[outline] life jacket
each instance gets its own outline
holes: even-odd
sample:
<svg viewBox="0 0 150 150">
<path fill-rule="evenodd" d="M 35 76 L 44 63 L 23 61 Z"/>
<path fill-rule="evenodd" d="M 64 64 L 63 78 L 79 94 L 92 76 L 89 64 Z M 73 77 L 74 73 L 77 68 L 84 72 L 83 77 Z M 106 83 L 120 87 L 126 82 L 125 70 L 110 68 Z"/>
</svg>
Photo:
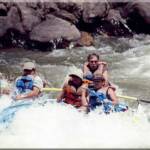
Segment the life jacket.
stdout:
<svg viewBox="0 0 150 150">
<path fill-rule="evenodd" d="M 94 76 L 94 73 L 99 69 L 99 65 L 96 69 L 92 70 L 89 65 L 88 66 L 88 67 L 91 73 L 87 74 L 86 77 L 87 79 L 92 80 Z M 105 66 L 104 66 L 102 70 L 102 75 L 106 69 Z"/>
<path fill-rule="evenodd" d="M 84 74 L 84 79 L 88 81 L 88 88 L 90 89 L 94 89 L 93 79 L 94 77 L 94 73 L 97 71 L 98 67 L 94 70 L 91 70 L 89 66 L 88 67 L 90 71 L 90 72 L 85 75 Z M 102 74 L 103 74 L 106 69 L 104 68 L 103 67 Z"/>
<path fill-rule="evenodd" d="M 81 95 L 78 94 L 73 91 L 70 85 L 67 85 L 66 89 L 65 87 L 65 97 L 64 102 L 68 104 L 70 104 L 76 107 L 80 107 L 82 105 L 81 100 Z"/>
<path fill-rule="evenodd" d="M 21 93 L 26 93 L 28 91 L 33 89 L 33 79 L 31 77 L 27 76 L 22 76 L 21 78 L 16 81 L 16 87 L 20 94 Z"/>
<path fill-rule="evenodd" d="M 89 109 L 93 109 L 92 110 L 96 108 L 98 106 L 102 105 L 104 100 L 108 98 L 107 97 L 106 93 L 102 92 L 103 91 L 99 92 L 101 91 L 97 91 L 90 89 L 89 90 Z"/>
<path fill-rule="evenodd" d="M 111 101 L 111 99 L 108 93 L 109 88 L 112 88 L 110 87 L 109 86 L 106 92 L 101 91 L 97 91 L 97 92 L 93 90 L 89 90 L 90 95 L 89 102 L 89 111 L 90 109 L 92 110 L 96 108 L 98 106 L 103 105 L 103 109 L 104 113 L 108 114 L 112 111 L 117 112 L 123 112 L 128 110 L 128 106 L 124 104 L 119 103 L 114 105 L 114 107 Z"/>
<path fill-rule="evenodd" d="M 88 74 L 84 76 L 85 79 L 91 81 L 93 80 L 93 74 Z"/>
<path fill-rule="evenodd" d="M 93 74 L 88 74 L 86 75 L 85 75 L 83 80 L 83 84 L 87 84 L 89 89 L 94 89 L 93 78 Z"/>
<path fill-rule="evenodd" d="M 124 112 L 128 110 L 128 106 L 127 105 L 122 103 L 122 105 L 120 102 L 118 105 L 117 103 L 114 107 L 114 111 L 117 112 Z"/>
</svg>

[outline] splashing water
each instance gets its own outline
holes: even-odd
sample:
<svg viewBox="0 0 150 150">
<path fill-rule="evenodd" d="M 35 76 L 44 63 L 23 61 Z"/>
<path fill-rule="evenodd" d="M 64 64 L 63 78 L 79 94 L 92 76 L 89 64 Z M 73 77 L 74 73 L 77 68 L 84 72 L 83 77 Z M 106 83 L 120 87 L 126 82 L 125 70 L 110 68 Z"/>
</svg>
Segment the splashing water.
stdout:
<svg viewBox="0 0 150 150">
<path fill-rule="evenodd" d="M 89 113 L 90 114 L 85 114 L 76 110 L 76 109 L 69 105 L 55 103 L 57 102 L 53 99 L 47 99 L 43 97 L 40 102 L 48 101 L 42 104 L 38 102 L 27 108 L 22 109 L 18 110 L 13 118 L 13 120 L 7 127 L 5 126 L 1 127 L 0 132 L 0 142 L 1 148 L 17 148 L 21 147 L 28 148 L 144 148 L 149 147 L 150 145 L 148 141 L 150 136 L 150 132 L 148 132 L 150 129 L 149 123 L 146 116 L 142 110 L 138 112 L 134 113 L 130 110 L 125 113 L 115 113 L 108 115 L 102 114 L 100 115 L 97 110 Z"/>
</svg>

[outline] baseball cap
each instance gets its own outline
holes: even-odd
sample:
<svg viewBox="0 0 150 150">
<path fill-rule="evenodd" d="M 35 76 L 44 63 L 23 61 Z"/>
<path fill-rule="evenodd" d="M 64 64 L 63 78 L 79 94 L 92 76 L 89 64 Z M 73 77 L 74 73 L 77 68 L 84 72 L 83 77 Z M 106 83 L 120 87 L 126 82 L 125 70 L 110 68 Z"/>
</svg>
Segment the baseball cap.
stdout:
<svg viewBox="0 0 150 150">
<path fill-rule="evenodd" d="M 24 62 L 23 69 L 23 70 L 28 69 L 26 70 L 31 70 L 36 68 L 34 63 L 32 62 L 26 62 L 25 64 Z"/>
<path fill-rule="evenodd" d="M 105 81 L 105 79 L 102 74 L 98 74 L 94 75 L 93 81 Z"/>
</svg>

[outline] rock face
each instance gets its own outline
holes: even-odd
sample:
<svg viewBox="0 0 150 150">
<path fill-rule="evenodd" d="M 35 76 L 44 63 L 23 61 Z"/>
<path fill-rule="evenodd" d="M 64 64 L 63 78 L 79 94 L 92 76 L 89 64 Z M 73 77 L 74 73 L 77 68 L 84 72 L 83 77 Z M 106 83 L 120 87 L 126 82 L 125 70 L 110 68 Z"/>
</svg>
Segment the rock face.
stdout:
<svg viewBox="0 0 150 150">
<path fill-rule="evenodd" d="M 127 4 L 124 9 L 122 13 L 125 17 L 128 17 L 127 21 L 130 26 L 132 30 L 138 33 L 150 33 L 150 10 L 149 12 L 150 8 L 150 4 L 149 2 L 145 3 L 147 2 L 141 2 L 135 1 L 137 2 L 132 2 Z"/>
<path fill-rule="evenodd" d="M 6 16 L 7 14 L 7 7 L 3 4 L 1 2 L 0 7 L 0 13 L 2 16 Z"/>
<path fill-rule="evenodd" d="M 22 3 L 18 5 L 17 6 L 20 12 L 20 17 L 22 21 L 22 25 L 25 31 L 28 32 L 32 31 L 33 27 L 41 22 L 41 18 L 40 18 L 41 16 L 40 15 L 35 9 L 28 7 L 29 6 L 23 3 Z"/>
<path fill-rule="evenodd" d="M 80 33 L 78 29 L 71 23 L 59 18 L 52 15 L 48 15 L 45 21 L 41 22 L 39 25 L 35 26 L 31 32 L 30 31 L 29 37 L 31 41 L 35 41 L 34 44 L 38 48 L 37 42 L 39 42 L 42 44 L 40 47 L 43 47 L 42 45 L 45 45 L 44 43 L 48 43 L 47 44 L 50 49 L 58 48 L 56 47 L 64 48 L 68 47 L 70 42 L 78 40 L 80 37 Z M 45 51 L 46 50 L 50 50 L 48 49 L 44 46 Z"/>
<path fill-rule="evenodd" d="M 126 24 L 126 20 L 122 18 L 119 11 L 114 9 L 110 9 L 108 13 L 107 17 L 105 17 L 101 23 L 100 29 L 99 27 L 97 30 L 98 32 L 109 35 L 110 36 L 127 36 L 132 35 L 132 32 Z"/>
<path fill-rule="evenodd" d="M 22 27 L 22 26 L 19 14 L 18 15 L 18 11 L 16 7 L 12 6 L 9 11 L 8 10 L 7 16 L 0 16 L 0 37 L 4 36 L 9 29 L 12 29 L 17 30 L 21 33 L 25 32 L 24 31 Z"/>
<path fill-rule="evenodd" d="M 55 0 L 51 0 L 50 2 L 26 2 L 22 3 L 8 2 L 0 2 L 0 47 L 11 46 L 19 46 L 31 48 L 43 49 L 50 50 L 54 48 L 63 48 L 68 47 L 71 42 L 76 43 L 73 45 L 80 46 L 88 46 L 94 44 L 94 39 L 93 35 L 98 34 L 110 36 L 132 36 L 133 32 L 138 33 L 143 33 L 150 34 L 150 27 L 149 29 L 150 22 L 150 3 L 134 1 L 130 2 L 122 3 L 115 3 L 108 0 L 101 2 L 87 2 L 81 3 L 80 1 L 66 2 L 55 2 Z"/>
<path fill-rule="evenodd" d="M 7 18 L 5 17 L 0 17 L 0 37 L 3 37 L 6 33 L 8 29 Z"/>
<path fill-rule="evenodd" d="M 109 6 L 107 2 L 103 3 L 105 2 L 101 3 L 97 2 L 98 3 L 84 3 L 83 6 L 83 18 L 84 22 L 88 23 L 92 23 L 95 18 L 105 18 L 103 17 L 107 16 L 109 8 Z"/>
<path fill-rule="evenodd" d="M 49 15 L 46 19 L 46 20 L 40 23 L 40 24 L 33 28 L 33 30 L 31 31 L 29 36 L 31 40 L 42 42 L 48 42 L 52 40 L 61 39 L 61 38 L 68 41 L 74 41 L 80 38 L 80 33 L 77 28 L 73 24 L 52 15 Z"/>
</svg>

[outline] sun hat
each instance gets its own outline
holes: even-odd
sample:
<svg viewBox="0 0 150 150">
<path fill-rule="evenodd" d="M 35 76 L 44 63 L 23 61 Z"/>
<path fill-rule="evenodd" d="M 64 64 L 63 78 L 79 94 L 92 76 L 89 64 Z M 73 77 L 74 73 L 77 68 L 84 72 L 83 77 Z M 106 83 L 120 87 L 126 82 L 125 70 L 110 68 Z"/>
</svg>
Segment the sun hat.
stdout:
<svg viewBox="0 0 150 150">
<path fill-rule="evenodd" d="M 68 75 L 72 77 L 74 76 L 78 77 L 82 80 L 83 79 L 83 75 L 82 71 L 78 70 L 74 70 L 76 71 L 70 72 L 72 73 Z"/>
<path fill-rule="evenodd" d="M 35 64 L 32 62 L 26 62 L 25 64 L 24 62 L 23 69 L 23 70 L 27 69 L 25 70 L 31 70 L 36 68 Z"/>
</svg>

